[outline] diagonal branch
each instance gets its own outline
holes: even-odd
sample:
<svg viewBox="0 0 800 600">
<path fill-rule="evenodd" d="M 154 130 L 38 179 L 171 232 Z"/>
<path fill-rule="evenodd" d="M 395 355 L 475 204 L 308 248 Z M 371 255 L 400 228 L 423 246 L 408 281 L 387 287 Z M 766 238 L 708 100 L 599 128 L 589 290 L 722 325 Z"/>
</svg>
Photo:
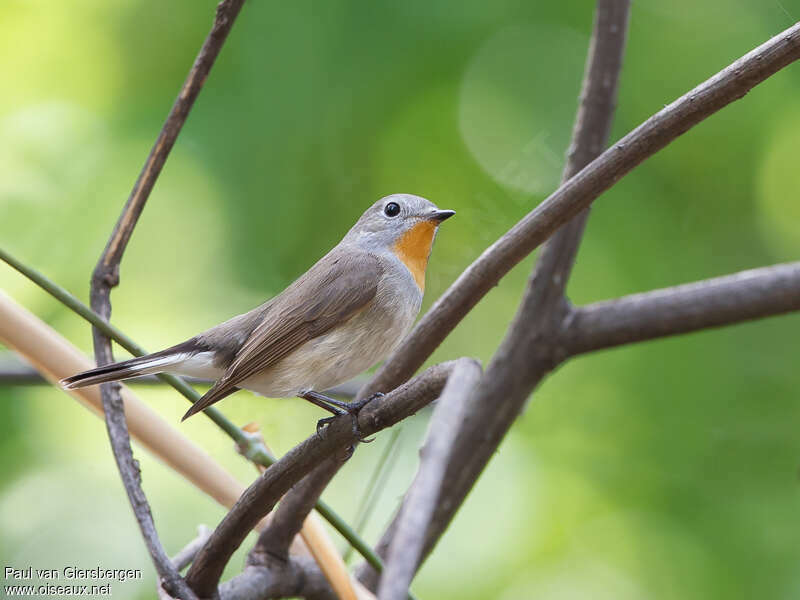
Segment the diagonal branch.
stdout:
<svg viewBox="0 0 800 600">
<path fill-rule="evenodd" d="M 294 485 L 281 501 L 271 519 L 269 524 L 261 533 L 255 546 L 251 551 L 248 561 L 251 564 L 262 564 L 271 559 L 286 562 L 289 557 L 289 549 L 292 541 L 301 529 L 304 522 L 318 500 L 322 492 L 338 469 L 338 461 L 334 456 L 320 463 L 308 476 Z"/>
<path fill-rule="evenodd" d="M 596 303 L 575 309 L 565 324 L 563 343 L 566 351 L 572 355 L 647 340 L 690 332 L 800 310 L 800 261 L 739 272 L 734 274 Z"/>
<path fill-rule="evenodd" d="M 245 0 L 223 0 L 218 7 L 213 25 L 192 67 L 139 176 L 92 275 L 90 296 L 92 309 L 105 320 L 109 320 L 111 311 L 110 292 L 119 282 L 119 265 L 138 218 L 169 153 Z M 147 547 L 165 589 L 171 596 L 190 599 L 196 597 L 185 583 L 164 551 L 157 534 L 148 502 L 141 486 L 141 475 L 137 461 L 133 458 L 119 383 L 101 385 L 102 401 L 109 438 L 122 480 Z M 92 329 L 96 364 L 100 366 L 113 362 L 111 339 L 97 327 Z"/>
<path fill-rule="evenodd" d="M 618 85 L 627 33 L 630 8 L 630 0 L 598 0 L 595 15 L 595 19 L 580 96 L 580 103 L 573 129 L 571 143 L 561 181 L 566 182 L 599 156 L 607 145 L 616 105 Z M 566 287 L 590 210 L 586 208 L 560 229 L 545 244 L 536 265 L 541 281 L 547 281 L 552 302 L 559 303 L 565 292 Z"/>
<path fill-rule="evenodd" d="M 520 410 L 529 391 L 527 377 L 549 371 L 554 365 L 549 347 L 554 323 L 558 323 L 567 308 L 564 292 L 588 213 L 584 210 L 548 241 L 537 264 L 521 307 L 470 402 L 475 414 L 464 426 L 452 448 L 453 458 L 448 465 L 441 499 L 425 532 L 423 558 L 429 552 L 447 526 Z M 629 1 L 598 0 L 597 8 L 571 146 L 563 175 L 565 179 L 577 172 L 601 152 L 607 141 L 613 116 L 628 23 Z M 398 533 L 400 517 L 406 510 L 405 503 L 382 537 L 377 547 L 378 553 L 384 553 L 395 544 L 394 537 Z M 359 569 L 359 579 L 372 590 L 376 585 L 376 573 L 365 565 Z M 459 286 L 463 274 L 443 298 Z M 525 359 L 529 362 L 520 368 L 519 361 Z M 491 248 L 479 261 L 491 253 Z"/>
<path fill-rule="evenodd" d="M 411 583 L 421 558 L 427 530 L 435 508 L 442 494 L 442 481 L 447 467 L 452 457 L 451 451 L 466 419 L 471 418 L 472 407 L 470 395 L 481 376 L 481 365 L 475 360 L 463 358 L 457 361 L 438 402 L 429 424 L 425 443 L 420 452 L 420 465 L 416 476 L 407 493 L 398 517 L 397 529 L 388 551 L 386 569 L 382 575 L 378 593 L 379 600 L 405 600 Z"/>
<path fill-rule="evenodd" d="M 314 435 L 291 450 L 269 468 L 244 493 L 236 504 L 217 527 L 206 545 L 197 556 L 187 576 L 187 582 L 200 597 L 210 597 L 216 592 L 217 584 L 225 566 L 254 524 L 271 511 L 277 501 L 293 486 L 324 460 L 339 455 L 358 440 L 349 417 L 343 416 L 330 424 L 324 431 L 324 435 Z M 358 428 L 363 436 L 371 435 L 412 415 L 438 397 L 453 367 L 453 363 L 443 363 L 430 368 L 417 377 L 378 400 L 370 402 L 358 413 Z"/>
<path fill-rule="evenodd" d="M 114 229 L 95 271 L 95 277 L 107 278 L 105 284 L 114 288 L 118 283 L 119 264 L 139 217 L 168 156 L 182 128 L 195 101 L 198 96 L 219 53 L 244 3 L 244 0 L 222 0 L 217 7 L 214 22 L 190 70 L 142 169 Z"/>
<path fill-rule="evenodd" d="M 754 87 L 800 57 L 800 23 L 797 23 L 747 54 L 654 115 L 615 144 L 560 187 L 477 258 L 436 302 L 361 393 L 362 398 L 376 391 L 391 389 L 412 375 L 424 362 L 441 342 L 486 293 L 494 287 L 505 274 L 531 252 L 558 228 L 591 204 L 595 199 L 638 165 L 695 125 L 744 95 Z"/>
</svg>

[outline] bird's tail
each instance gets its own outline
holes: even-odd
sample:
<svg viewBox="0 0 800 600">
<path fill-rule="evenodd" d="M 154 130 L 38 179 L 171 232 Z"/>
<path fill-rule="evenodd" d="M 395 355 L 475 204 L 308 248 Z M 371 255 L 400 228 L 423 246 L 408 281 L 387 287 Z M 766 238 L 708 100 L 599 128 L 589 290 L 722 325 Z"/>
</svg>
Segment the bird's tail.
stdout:
<svg viewBox="0 0 800 600">
<path fill-rule="evenodd" d="M 59 383 L 66 389 L 74 389 L 102 383 L 127 379 L 137 376 L 162 372 L 168 370 L 173 366 L 184 361 L 192 355 L 182 344 L 165 350 L 140 357 L 99 367 L 62 379 Z"/>
</svg>

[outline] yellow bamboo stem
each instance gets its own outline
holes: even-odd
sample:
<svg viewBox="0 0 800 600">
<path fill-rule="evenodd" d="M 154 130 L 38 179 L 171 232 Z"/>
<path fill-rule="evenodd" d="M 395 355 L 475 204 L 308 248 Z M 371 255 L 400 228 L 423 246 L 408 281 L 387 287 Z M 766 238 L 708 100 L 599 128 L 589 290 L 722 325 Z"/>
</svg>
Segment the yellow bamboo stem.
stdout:
<svg viewBox="0 0 800 600">
<path fill-rule="evenodd" d="M 137 398 L 127 387 L 123 386 L 122 395 L 130 433 L 135 440 L 170 467 L 226 508 L 231 508 L 246 488 L 202 449 L 169 424 L 147 405 Z M 20 354 L 49 381 L 59 388 L 58 381 L 65 377 L 94 367 L 94 363 L 52 328 L 0 291 L 0 341 Z M 301 533 L 304 543 L 293 545 L 293 549 L 311 553 L 341 600 L 374 600 L 374 596 L 365 588 L 354 583 L 338 553 L 318 517 L 313 514 L 308 517 Z M 66 391 L 99 418 L 103 413 L 99 387 L 92 386 Z M 256 529 L 262 529 L 263 522 Z"/>
</svg>

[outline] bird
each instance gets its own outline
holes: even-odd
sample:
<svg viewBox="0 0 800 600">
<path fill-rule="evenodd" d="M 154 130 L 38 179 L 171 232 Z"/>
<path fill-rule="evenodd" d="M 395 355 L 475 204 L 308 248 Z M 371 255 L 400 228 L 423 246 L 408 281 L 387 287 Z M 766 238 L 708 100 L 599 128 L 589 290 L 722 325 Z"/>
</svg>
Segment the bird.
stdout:
<svg viewBox="0 0 800 600">
<path fill-rule="evenodd" d="M 383 360 L 396 348 L 411 328 L 419 312 L 425 288 L 425 276 L 431 250 L 440 224 L 455 214 L 454 210 L 442 210 L 425 198 L 409 194 L 390 194 L 371 205 L 337 245 L 279 294 L 249 312 L 234 317 L 183 342 L 157 352 L 88 370 L 60 380 L 66 390 L 162 372 L 214 380 L 212 387 L 184 414 L 182 421 L 243 388 L 269 398 L 301 397 L 334 415 L 317 421 L 318 432 L 339 415 L 350 414 L 357 429 L 357 413 L 365 404 L 384 394 L 378 393 L 362 401 L 342 402 L 322 393 L 354 377 Z"/>
</svg>

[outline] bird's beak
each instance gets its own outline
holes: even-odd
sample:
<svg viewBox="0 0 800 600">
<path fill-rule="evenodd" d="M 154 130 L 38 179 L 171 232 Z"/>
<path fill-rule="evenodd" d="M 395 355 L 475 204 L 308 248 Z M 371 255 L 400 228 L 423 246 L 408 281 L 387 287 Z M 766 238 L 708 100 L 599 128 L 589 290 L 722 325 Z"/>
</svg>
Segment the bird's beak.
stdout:
<svg viewBox="0 0 800 600">
<path fill-rule="evenodd" d="M 441 222 L 451 217 L 456 214 L 454 210 L 435 210 L 430 214 L 430 219 L 436 221 Z"/>
</svg>

